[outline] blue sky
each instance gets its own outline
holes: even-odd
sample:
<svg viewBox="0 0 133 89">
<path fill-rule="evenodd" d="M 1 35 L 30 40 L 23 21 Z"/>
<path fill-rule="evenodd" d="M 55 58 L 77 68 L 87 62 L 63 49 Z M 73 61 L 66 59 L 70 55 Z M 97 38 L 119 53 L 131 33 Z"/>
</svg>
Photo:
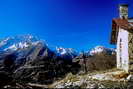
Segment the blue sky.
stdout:
<svg viewBox="0 0 133 89">
<path fill-rule="evenodd" d="M 87 50 L 94 47 L 98 45 L 102 45 L 108 47 L 115 47 L 109 44 L 111 29 L 111 24 L 112 18 L 118 17 L 118 4 L 123 3 L 128 3 L 130 4 L 129 9 L 129 17 L 133 16 L 133 11 L 132 13 L 133 7 L 133 0 L 82 0 L 0 0 L 0 38 L 17 35 L 20 34 L 32 34 L 39 37 L 40 39 L 44 39 L 51 47 L 58 46 L 60 46 L 68 48 L 74 48 L 78 50 Z"/>
</svg>

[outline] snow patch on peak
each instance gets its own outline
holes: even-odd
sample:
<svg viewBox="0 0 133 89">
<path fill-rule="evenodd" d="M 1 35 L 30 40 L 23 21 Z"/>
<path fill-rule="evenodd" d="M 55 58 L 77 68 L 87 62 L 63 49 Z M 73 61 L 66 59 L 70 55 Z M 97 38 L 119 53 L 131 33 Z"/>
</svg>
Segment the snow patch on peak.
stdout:
<svg viewBox="0 0 133 89">
<path fill-rule="evenodd" d="M 101 46 L 96 46 L 93 51 L 99 53 L 97 52 L 101 52 L 104 51 L 105 47 Z"/>
<path fill-rule="evenodd" d="M 10 50 L 14 50 L 14 51 L 18 49 L 23 49 L 29 47 L 29 44 L 25 42 L 24 43 L 20 42 L 18 44 L 14 44 L 10 46 L 9 47 L 4 49 L 4 51 Z"/>
<path fill-rule="evenodd" d="M 56 51 L 57 55 L 61 56 L 62 57 L 68 59 L 72 59 L 78 55 L 78 52 L 72 48 L 66 48 L 60 47 L 56 47 Z"/>
<path fill-rule="evenodd" d="M 66 54 L 67 52 L 65 48 L 61 47 L 57 48 L 59 47 L 56 47 L 57 53 L 58 53 L 62 55 Z"/>
<path fill-rule="evenodd" d="M 115 51 L 115 49 L 111 48 L 107 48 L 103 46 L 96 46 L 96 47 L 92 49 L 89 53 L 91 55 L 102 53 L 102 52 L 107 53 L 113 54 Z"/>
<path fill-rule="evenodd" d="M 28 47 L 32 45 L 36 45 L 40 42 L 41 42 L 38 38 L 28 34 L 29 35 L 18 35 L 14 37 L 9 37 L 0 41 L 0 50 L 3 51 L 8 51 L 9 50 L 14 51 L 18 49 L 23 49 Z"/>
<path fill-rule="evenodd" d="M 26 42 L 22 43 L 21 42 L 17 45 L 21 48 L 24 48 L 29 46 Z"/>
<path fill-rule="evenodd" d="M 0 41 L 0 47 L 6 44 L 8 40 L 12 39 L 9 37 L 5 39 Z"/>
<path fill-rule="evenodd" d="M 17 50 L 17 48 L 15 44 L 14 44 L 9 47 L 4 49 L 4 51 L 6 51 L 10 49 L 15 50 Z"/>
</svg>

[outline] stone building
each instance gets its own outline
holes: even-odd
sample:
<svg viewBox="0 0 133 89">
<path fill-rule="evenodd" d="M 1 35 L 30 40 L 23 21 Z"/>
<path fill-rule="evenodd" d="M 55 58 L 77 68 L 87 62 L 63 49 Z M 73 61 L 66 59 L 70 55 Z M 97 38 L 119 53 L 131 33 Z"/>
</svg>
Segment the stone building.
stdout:
<svg viewBox="0 0 133 89">
<path fill-rule="evenodd" d="M 129 18 L 128 15 L 128 5 L 126 4 L 122 4 L 120 5 L 119 6 L 119 18 L 114 18 L 112 21 L 112 25 L 111 40 L 111 44 L 115 44 L 117 48 L 117 67 L 118 69 L 122 69 L 126 71 L 127 72 L 133 71 L 133 18 Z"/>
</svg>

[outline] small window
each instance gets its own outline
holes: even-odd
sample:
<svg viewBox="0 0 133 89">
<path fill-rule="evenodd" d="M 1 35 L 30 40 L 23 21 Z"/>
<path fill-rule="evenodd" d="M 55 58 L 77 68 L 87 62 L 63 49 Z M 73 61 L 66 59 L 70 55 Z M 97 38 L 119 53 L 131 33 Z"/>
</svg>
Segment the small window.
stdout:
<svg viewBox="0 0 133 89">
<path fill-rule="evenodd" d="M 120 42 L 119 46 L 120 48 L 119 47 L 120 55 L 120 64 L 122 64 L 122 39 L 120 37 Z"/>
<path fill-rule="evenodd" d="M 122 39 L 120 37 L 120 51 L 122 47 Z"/>
</svg>

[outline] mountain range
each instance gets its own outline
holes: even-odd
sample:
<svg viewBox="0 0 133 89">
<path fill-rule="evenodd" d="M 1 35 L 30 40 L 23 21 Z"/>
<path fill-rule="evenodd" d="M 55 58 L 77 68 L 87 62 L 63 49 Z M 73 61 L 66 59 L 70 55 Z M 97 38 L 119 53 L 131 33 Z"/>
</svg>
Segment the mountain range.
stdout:
<svg viewBox="0 0 133 89">
<path fill-rule="evenodd" d="M 16 83 L 21 83 L 23 82 L 25 84 L 31 82 L 42 84 L 50 84 L 56 80 L 61 79 L 59 78 L 65 77 L 65 75 L 69 73 L 76 74 L 80 71 L 83 70 L 84 63 L 85 62 L 81 60 L 84 59 L 83 55 L 79 55 L 83 52 L 77 52 L 75 49 L 71 48 L 55 47 L 55 50 L 51 49 L 47 43 L 43 40 L 41 40 L 38 38 L 34 36 L 30 35 L 20 35 L 13 37 L 9 37 L 0 40 L 0 86 L 4 86 L 9 84 L 12 83 L 15 85 L 13 86 L 17 86 Z M 86 57 L 87 59 L 95 59 L 95 55 L 97 54 L 104 53 L 111 55 L 111 54 L 115 53 L 115 49 L 103 47 L 104 46 L 97 46 L 90 51 L 83 53 L 88 55 Z M 88 63 L 90 63 L 90 60 L 88 60 L 87 64 Z M 7 77 L 8 79 L 10 81 L 7 81 Z"/>
<path fill-rule="evenodd" d="M 30 57 L 33 53 L 35 58 L 35 56 L 39 56 L 44 55 L 44 54 L 46 50 L 48 51 L 52 51 L 48 46 L 46 42 L 34 36 L 27 34 L 29 35 L 20 35 L 13 37 L 8 37 L 4 39 L 1 39 L 0 42 L 0 52 L 2 53 L 0 56 L 1 57 L 3 53 L 4 54 L 7 54 L 14 53 L 18 56 L 17 60 L 18 59 L 25 57 L 28 57 L 30 54 Z M 56 56 L 60 56 L 61 58 L 68 59 L 72 59 L 77 56 L 79 55 L 79 51 L 78 53 L 75 49 L 71 48 L 56 47 L 55 48 L 56 50 L 52 52 L 54 52 Z M 88 55 L 93 55 L 103 52 L 111 54 L 115 52 L 115 49 L 111 48 L 107 48 L 102 46 L 96 46 L 96 47 L 92 49 L 88 52 L 87 51 Z M 35 50 L 35 54 L 34 52 Z"/>
</svg>

